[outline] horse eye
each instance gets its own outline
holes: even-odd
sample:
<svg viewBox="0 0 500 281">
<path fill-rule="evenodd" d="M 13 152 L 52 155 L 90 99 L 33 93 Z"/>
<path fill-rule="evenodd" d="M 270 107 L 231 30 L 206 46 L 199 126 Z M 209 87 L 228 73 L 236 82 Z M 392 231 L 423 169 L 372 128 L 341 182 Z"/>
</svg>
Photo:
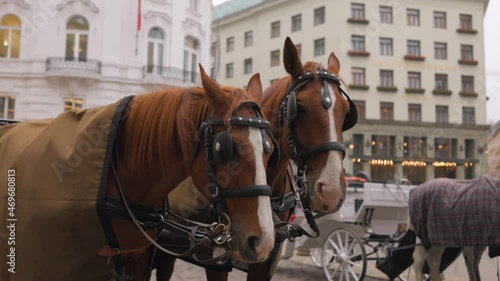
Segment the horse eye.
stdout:
<svg viewBox="0 0 500 281">
<path fill-rule="evenodd" d="M 305 109 L 302 105 L 298 104 L 297 105 L 297 112 L 300 113 L 305 113 Z"/>
</svg>

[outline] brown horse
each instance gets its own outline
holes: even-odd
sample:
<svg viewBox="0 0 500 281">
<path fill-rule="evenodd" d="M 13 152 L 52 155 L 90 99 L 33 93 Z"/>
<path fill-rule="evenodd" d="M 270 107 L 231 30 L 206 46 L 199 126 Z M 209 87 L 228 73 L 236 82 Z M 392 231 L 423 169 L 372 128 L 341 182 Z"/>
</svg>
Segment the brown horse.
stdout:
<svg viewBox="0 0 500 281">
<path fill-rule="evenodd" d="M 357 120 L 357 110 L 349 98 L 345 99 L 341 92 L 339 76 L 340 64 L 333 51 L 329 56 L 327 70 L 318 63 L 310 62 L 302 65 L 293 42 L 287 37 L 284 46 L 284 56 L 285 68 L 290 75 L 279 80 L 264 91 L 262 99 L 262 109 L 270 120 L 274 136 L 279 142 L 280 158 L 276 165 L 267 168 L 267 181 L 273 188 L 272 197 L 279 206 L 273 209 L 281 221 L 288 221 L 294 208 L 279 208 L 287 203 L 285 195 L 292 192 L 292 182 L 294 178 L 286 174 L 290 159 L 294 160 L 300 170 L 307 171 L 307 181 L 312 185 L 308 189 L 306 185 L 302 200 L 309 200 L 312 210 L 319 213 L 332 213 L 338 210 L 344 199 L 347 184 L 344 176 L 342 162 L 345 151 L 342 144 L 342 132 L 354 126 Z M 196 204 L 194 187 L 188 183 L 184 183 L 182 189 L 191 189 L 191 197 L 182 196 L 178 189 L 169 195 L 171 210 L 180 212 L 191 219 L 207 220 L 206 204 Z M 278 240 L 271 259 L 263 263 L 249 264 L 247 280 L 270 280 L 278 263 L 281 244 Z M 157 280 L 162 281 L 169 280 L 172 274 L 175 258 L 159 254 L 156 261 L 157 271 Z M 227 272 L 207 270 L 207 280 L 227 280 Z M 303 207 L 310 204 L 302 201 Z M 184 190 L 182 194 L 189 194 Z"/>
<path fill-rule="evenodd" d="M 97 254 L 113 259 L 118 280 L 144 280 L 150 252 L 158 231 L 158 226 L 148 227 L 139 221 L 145 210 L 162 210 L 165 196 L 190 175 L 200 193 L 210 198 L 218 199 L 219 225 L 232 228 L 232 240 L 233 258 L 246 262 L 261 262 L 266 260 L 274 245 L 274 228 L 272 220 L 270 202 L 271 188 L 266 183 L 266 165 L 274 148 L 266 131 L 268 123 L 260 113 L 260 101 L 262 89 L 259 75 L 255 74 L 249 81 L 246 91 L 230 87 L 220 87 L 210 79 L 200 65 L 203 87 L 170 89 L 134 97 L 126 106 L 124 118 L 119 122 L 114 151 L 109 160 L 109 172 L 105 172 L 105 189 L 101 197 L 119 203 L 114 205 L 116 213 L 108 216 L 103 225 L 109 247 L 101 249 Z M 17 254 L 21 257 L 34 256 L 30 262 L 19 267 L 27 273 L 33 267 L 41 273 L 43 269 L 35 264 L 44 262 L 43 257 L 65 256 L 73 250 L 60 244 L 59 248 L 49 248 L 43 251 L 44 244 L 57 243 L 50 236 L 35 244 L 24 238 L 29 229 L 23 231 Z M 32 136 L 25 133 L 24 140 L 9 141 L 7 137 L 16 131 L 17 124 L 0 129 L 0 157 L 14 158 L 12 153 Z M 78 239 L 84 238 L 85 234 L 73 233 L 71 245 L 85 262 L 96 260 L 97 249 L 89 249 L 95 255 L 91 257 L 82 256 L 82 252 L 88 252 L 85 244 L 80 244 Z M 21 179 L 23 171 L 37 170 L 28 166 L 18 167 L 16 162 L 5 162 L 1 165 L 4 170 L 16 168 L 19 186 L 32 177 L 28 174 Z M 52 228 L 63 229 L 65 214 L 60 212 L 53 222 L 43 222 Z M 71 120 L 85 119 L 90 111 L 81 113 L 67 113 Z M 63 193 L 77 193 L 79 180 L 68 178 L 71 182 L 71 189 Z M 83 280 L 93 269 L 85 268 L 89 273 L 56 280 Z M 85 223 L 77 216 L 67 223 L 76 230 L 77 223 Z M 52 175 L 45 172 L 34 185 L 43 186 L 45 179 Z M 17 199 L 34 196 L 23 192 L 27 187 L 23 184 Z M 62 143 L 50 140 L 45 147 L 49 149 Z M 37 140 L 29 141 L 19 153 L 27 150 Z M 75 270 L 86 270 L 76 265 L 77 260 L 70 262 Z M 43 163 L 32 162 L 44 169 L 52 162 Z M 40 275 L 36 278 L 46 279 L 53 276 Z M 32 226 L 33 230 L 42 223 L 38 222 Z M 4 246 L 2 240 L 2 255 L 5 259 Z M 71 141 L 75 136 L 68 136 L 65 140 Z M 195 145 L 197 139 L 205 144 Z M 33 249 L 25 249 L 29 242 Z M 0 198 L 5 199 L 6 195 L 2 193 Z M 0 277 L 8 272 L 2 271 Z M 89 153 L 96 150 L 91 147 Z M 20 210 L 26 210 L 23 204 Z M 76 167 L 72 172 L 79 172 Z M 4 207 L 3 199 L 0 203 Z M 110 241 L 110 237 L 117 241 Z"/>
</svg>

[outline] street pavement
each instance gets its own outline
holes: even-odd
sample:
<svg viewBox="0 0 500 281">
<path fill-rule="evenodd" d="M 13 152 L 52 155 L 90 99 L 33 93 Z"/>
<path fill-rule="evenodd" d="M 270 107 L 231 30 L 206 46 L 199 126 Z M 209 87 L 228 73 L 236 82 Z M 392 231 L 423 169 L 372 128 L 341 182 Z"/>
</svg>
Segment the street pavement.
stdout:
<svg viewBox="0 0 500 281">
<path fill-rule="evenodd" d="M 295 255 L 291 258 L 281 260 L 272 281 L 302 281 L 309 280 L 320 281 L 327 280 L 322 269 L 315 267 L 312 263 L 311 259 L 307 256 L 301 256 Z M 180 260 L 178 260 L 171 281 L 206 281 L 204 269 L 203 269 Z M 497 276 L 497 266 L 498 258 L 492 259 L 488 257 L 488 251 L 485 251 L 479 266 L 482 280 L 489 281 L 493 281 L 500 280 Z M 469 281 L 467 272 L 462 255 L 444 272 L 446 281 Z M 374 261 L 368 262 L 367 275 L 363 281 L 373 281 L 388 280 L 386 276 L 374 267 Z M 235 269 L 229 275 L 229 280 L 240 281 L 246 280 L 246 273 Z M 401 275 L 409 281 L 415 281 L 413 271 L 411 271 L 411 275 L 408 280 L 408 271 Z M 154 277 L 150 281 L 157 281 Z"/>
<path fill-rule="evenodd" d="M 311 280 L 320 281 L 327 280 L 322 269 L 315 267 L 312 263 L 309 257 L 304 257 L 295 255 L 295 256 L 289 259 L 282 259 L 279 264 L 275 274 L 272 280 L 275 281 L 298 281 Z M 172 279 L 172 281 L 206 281 L 205 270 L 197 266 L 192 265 L 181 260 L 177 260 Z M 233 269 L 233 271 L 229 273 L 229 281 L 242 281 L 246 280 L 246 273 L 236 269 Z M 366 277 L 364 281 L 378 281 L 382 279 Z M 153 277 L 150 281 L 157 281 Z"/>
</svg>

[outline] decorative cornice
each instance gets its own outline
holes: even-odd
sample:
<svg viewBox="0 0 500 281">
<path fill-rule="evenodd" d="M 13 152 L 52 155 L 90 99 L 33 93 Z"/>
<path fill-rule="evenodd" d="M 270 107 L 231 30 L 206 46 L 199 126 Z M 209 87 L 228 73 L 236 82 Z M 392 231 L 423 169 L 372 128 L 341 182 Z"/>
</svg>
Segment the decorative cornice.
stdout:
<svg viewBox="0 0 500 281">
<path fill-rule="evenodd" d="M 67 4 L 75 3 L 76 2 L 80 2 L 88 6 L 93 12 L 98 13 L 100 10 L 95 3 L 90 0 L 65 0 L 57 5 L 56 7 L 58 10 L 62 10 Z"/>
<path fill-rule="evenodd" d="M 144 19 L 149 19 L 153 18 L 158 17 L 162 19 L 168 23 L 172 23 L 172 19 L 171 18 L 167 13 L 156 11 L 151 11 L 151 10 L 147 12 L 143 15 Z"/>
<path fill-rule="evenodd" d="M 9 3 L 13 4 L 17 4 L 18 5 L 22 8 L 27 9 L 31 8 L 31 5 L 24 0 L 0 0 L 0 4 L 9 4 Z"/>
<path fill-rule="evenodd" d="M 184 28 L 188 28 L 192 26 L 193 26 L 197 27 L 199 31 L 202 36 L 206 36 L 204 35 L 206 34 L 202 27 L 202 25 L 198 22 L 194 20 L 190 19 L 186 19 L 182 24 Z"/>
</svg>

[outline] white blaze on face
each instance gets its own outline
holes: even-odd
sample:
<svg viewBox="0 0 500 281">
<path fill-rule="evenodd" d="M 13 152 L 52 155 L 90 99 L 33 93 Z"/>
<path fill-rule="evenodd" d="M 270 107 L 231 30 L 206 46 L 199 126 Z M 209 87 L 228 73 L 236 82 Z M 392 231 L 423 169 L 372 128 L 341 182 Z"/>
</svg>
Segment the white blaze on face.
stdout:
<svg viewBox="0 0 500 281">
<path fill-rule="evenodd" d="M 326 164 L 320 173 L 319 179 L 326 179 L 332 184 L 327 187 L 332 189 L 337 187 L 340 191 L 341 186 L 340 177 L 341 179 L 342 165 L 342 159 L 340 156 L 340 152 L 336 150 L 329 151 L 327 160 Z M 334 106 L 336 101 L 336 97 L 334 89 L 329 85 L 328 85 L 331 96 L 331 102 L 332 106 L 328 109 L 330 136 L 330 142 L 339 142 L 335 127 Z M 323 190 L 324 193 L 334 192 L 334 190 Z M 322 93 L 324 90 L 322 87 Z"/>
<path fill-rule="evenodd" d="M 273 237 L 274 231 L 274 225 L 272 219 L 270 196 L 258 196 L 258 217 L 260 226 L 262 230 L 262 235 L 261 240 L 256 245 L 266 251 L 273 247 L 274 241 Z M 249 127 L 249 139 L 253 147 L 256 167 L 255 172 L 255 185 L 267 185 L 266 173 L 263 161 L 263 153 L 264 151 L 262 134 L 260 129 Z"/>
</svg>

